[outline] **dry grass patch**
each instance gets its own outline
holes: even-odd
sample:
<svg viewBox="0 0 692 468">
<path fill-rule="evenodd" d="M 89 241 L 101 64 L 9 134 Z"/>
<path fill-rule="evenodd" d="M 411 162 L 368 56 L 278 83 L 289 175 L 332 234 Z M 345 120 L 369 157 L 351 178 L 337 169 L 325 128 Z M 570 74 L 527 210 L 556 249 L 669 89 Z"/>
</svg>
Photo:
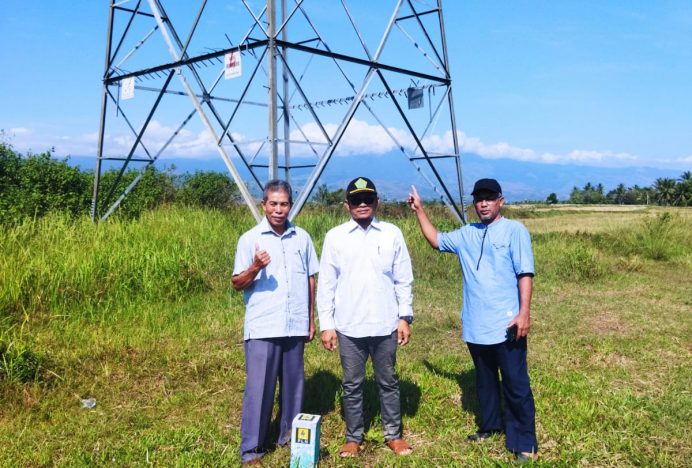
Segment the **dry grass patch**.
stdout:
<svg viewBox="0 0 692 468">
<path fill-rule="evenodd" d="M 611 334 L 623 336 L 632 335 L 632 326 L 615 315 L 611 313 L 601 313 L 592 317 L 587 320 L 587 327 L 596 334 Z"/>
<path fill-rule="evenodd" d="M 617 353 L 597 353 L 592 355 L 592 356 L 589 360 L 590 363 L 607 367 L 625 367 L 630 366 L 635 363 L 634 359 L 624 355 Z"/>
<path fill-rule="evenodd" d="M 692 208 L 680 208 L 604 205 L 592 205 L 588 206 L 576 205 L 559 205 L 557 206 L 543 207 L 535 206 L 531 208 L 531 212 L 537 213 L 537 217 L 521 217 L 521 220 L 533 234 L 539 233 L 556 232 L 574 233 L 581 232 L 590 234 L 630 228 L 648 218 L 668 212 L 676 213 L 684 223 L 692 221 Z"/>
</svg>

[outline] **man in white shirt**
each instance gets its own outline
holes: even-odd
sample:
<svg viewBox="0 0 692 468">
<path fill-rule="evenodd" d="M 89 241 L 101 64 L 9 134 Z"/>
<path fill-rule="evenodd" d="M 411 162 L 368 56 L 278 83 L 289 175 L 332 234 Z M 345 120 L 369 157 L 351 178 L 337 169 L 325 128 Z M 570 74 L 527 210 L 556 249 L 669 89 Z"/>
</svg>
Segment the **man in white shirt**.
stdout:
<svg viewBox="0 0 692 468">
<path fill-rule="evenodd" d="M 330 230 L 326 235 L 321 256 L 317 304 L 322 344 L 329 351 L 335 350 L 338 342 L 343 375 L 343 408 L 346 425 L 346 442 L 340 450 L 340 457 L 352 457 L 357 455 L 364 434 L 363 407 L 363 388 L 366 360 L 371 357 L 380 398 L 382 422 L 385 444 L 398 455 L 408 455 L 413 450 L 402 437 L 399 380 L 395 369 L 397 344 L 404 347 L 411 337 L 410 325 L 413 319 L 412 302 L 412 287 L 413 277 L 410 257 L 401 231 L 395 225 L 377 220 L 375 216 L 379 202 L 375 186 L 369 178 L 359 177 L 349 183 L 346 190 L 346 206 L 352 219 Z"/>
</svg>

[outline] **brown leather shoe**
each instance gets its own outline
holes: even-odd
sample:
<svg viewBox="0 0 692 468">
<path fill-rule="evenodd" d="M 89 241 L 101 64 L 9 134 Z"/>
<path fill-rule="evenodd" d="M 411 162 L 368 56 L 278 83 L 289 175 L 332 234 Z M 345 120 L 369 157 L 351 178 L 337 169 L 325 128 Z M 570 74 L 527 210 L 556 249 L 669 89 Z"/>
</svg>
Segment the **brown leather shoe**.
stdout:
<svg viewBox="0 0 692 468">
<path fill-rule="evenodd" d="M 359 444 L 356 442 L 346 442 L 341 448 L 338 455 L 342 458 L 351 458 L 356 457 L 359 451 Z"/>
<path fill-rule="evenodd" d="M 243 467 L 248 466 L 256 466 L 254 465 L 261 466 L 262 464 L 260 458 L 256 458 L 249 461 L 241 463 Z"/>
<path fill-rule="evenodd" d="M 401 438 L 397 439 L 393 439 L 386 442 L 386 444 L 396 455 L 401 456 L 406 456 L 411 454 L 413 449 L 404 439 Z"/>
</svg>

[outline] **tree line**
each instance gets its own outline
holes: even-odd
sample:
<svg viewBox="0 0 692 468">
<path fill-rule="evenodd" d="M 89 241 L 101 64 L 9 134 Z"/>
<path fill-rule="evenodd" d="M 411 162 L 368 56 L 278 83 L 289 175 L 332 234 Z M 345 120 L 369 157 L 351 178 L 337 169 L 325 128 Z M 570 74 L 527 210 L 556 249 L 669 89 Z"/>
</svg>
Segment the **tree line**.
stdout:
<svg viewBox="0 0 692 468">
<path fill-rule="evenodd" d="M 11 145 L 0 141 L 0 225 L 14 224 L 26 218 L 41 217 L 50 212 L 62 212 L 76 217 L 90 213 L 93 191 L 94 171 L 68 165 L 68 159 L 60 160 L 54 159 L 51 150 L 40 154 L 23 155 L 14 150 Z M 228 175 L 214 171 L 198 171 L 192 174 L 174 175 L 174 168 L 159 170 L 152 166 L 147 169 L 134 190 L 126 197 L 116 212 L 116 216 L 130 218 L 139 216 L 144 211 L 166 203 L 174 203 L 216 209 L 223 209 L 240 201 L 239 189 Z M 658 178 L 652 187 L 626 187 L 623 183 L 606 193 L 602 184 L 593 185 L 589 182 L 582 188 L 574 187 L 567 202 L 578 204 L 654 204 L 668 206 L 692 206 L 692 172 L 686 171 L 678 179 Z M 345 196 L 344 189 L 330 191 L 325 184 L 317 186 L 311 201 L 323 205 L 335 205 L 343 203 Z M 136 170 L 126 170 L 113 193 L 118 196 L 140 173 Z M 103 171 L 101 178 L 101 187 L 111 187 L 118 174 L 117 169 Z M 554 192 L 547 197 L 546 203 L 558 203 L 558 198 Z"/>
<path fill-rule="evenodd" d="M 51 150 L 40 154 L 23 155 L 15 151 L 9 144 L 0 142 L 0 225 L 14 224 L 26 218 L 42 217 L 50 212 L 61 212 L 75 217 L 90 213 L 93 191 L 94 171 L 70 166 L 67 159 L 61 160 L 53 159 Z M 174 168 L 158 170 L 152 166 L 146 169 L 135 189 L 124 200 L 117 210 L 117 216 L 130 218 L 138 216 L 144 211 L 165 203 L 177 203 L 208 208 L 223 209 L 239 201 L 239 190 L 228 175 L 213 171 L 199 171 L 192 174 L 173 175 Z M 115 189 L 116 198 L 140 174 L 138 170 L 126 170 Z M 111 169 L 103 172 L 101 176 L 101 187 L 111 187 L 118 174 L 119 170 Z"/>
<path fill-rule="evenodd" d="M 692 171 L 684 171 L 677 180 L 672 178 L 657 178 L 652 187 L 641 187 L 637 185 L 627 187 L 622 183 L 606 193 L 602 184 L 593 185 L 589 181 L 583 188 L 573 187 L 567 202 L 575 204 L 618 204 L 625 205 L 654 204 L 664 206 L 692 206 Z M 550 194 L 547 200 L 548 203 L 558 203 L 556 194 Z"/>
</svg>

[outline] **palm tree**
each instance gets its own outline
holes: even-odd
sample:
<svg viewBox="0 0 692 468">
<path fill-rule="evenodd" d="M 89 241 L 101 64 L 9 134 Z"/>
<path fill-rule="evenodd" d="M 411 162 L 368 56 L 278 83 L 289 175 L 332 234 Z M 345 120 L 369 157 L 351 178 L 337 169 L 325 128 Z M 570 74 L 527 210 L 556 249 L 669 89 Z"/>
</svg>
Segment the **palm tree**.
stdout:
<svg viewBox="0 0 692 468">
<path fill-rule="evenodd" d="M 613 191 L 608 194 L 612 196 L 612 202 L 616 204 L 622 204 L 624 203 L 627 190 L 624 184 L 620 183 Z"/>
<path fill-rule="evenodd" d="M 657 178 L 654 184 L 654 189 L 657 202 L 661 205 L 671 205 L 675 204 L 677 198 L 677 184 L 675 180 L 671 178 Z"/>
<path fill-rule="evenodd" d="M 688 206 L 692 205 L 692 171 L 686 171 L 680 176 L 678 185 L 679 189 L 679 204 L 682 206 Z"/>
</svg>

